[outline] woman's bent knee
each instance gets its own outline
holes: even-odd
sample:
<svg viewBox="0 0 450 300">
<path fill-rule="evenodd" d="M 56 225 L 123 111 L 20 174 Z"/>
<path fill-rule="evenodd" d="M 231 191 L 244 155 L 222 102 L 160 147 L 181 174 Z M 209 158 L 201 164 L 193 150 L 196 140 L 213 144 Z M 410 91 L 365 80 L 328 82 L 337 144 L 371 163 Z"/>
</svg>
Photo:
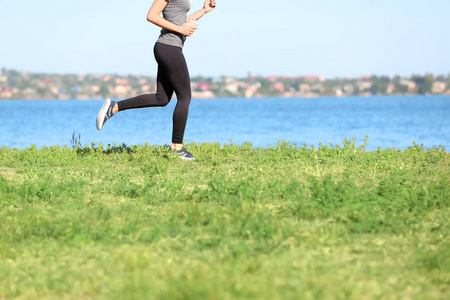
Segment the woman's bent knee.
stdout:
<svg viewBox="0 0 450 300">
<path fill-rule="evenodd" d="M 170 100 L 167 96 L 166 94 L 157 94 L 156 97 L 160 106 L 167 106 L 170 101 Z"/>
</svg>

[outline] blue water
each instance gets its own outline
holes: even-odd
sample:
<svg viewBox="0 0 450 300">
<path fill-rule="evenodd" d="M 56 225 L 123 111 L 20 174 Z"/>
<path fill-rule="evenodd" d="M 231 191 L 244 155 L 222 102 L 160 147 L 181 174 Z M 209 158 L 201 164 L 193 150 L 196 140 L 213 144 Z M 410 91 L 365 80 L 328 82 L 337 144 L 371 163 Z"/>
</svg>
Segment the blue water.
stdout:
<svg viewBox="0 0 450 300">
<path fill-rule="evenodd" d="M 369 136 L 368 149 L 395 147 L 403 149 L 412 145 L 413 141 L 423 143 L 426 147 L 450 145 L 450 96 L 378 96 L 374 97 L 362 97 L 280 98 L 266 98 L 258 99 L 228 98 L 201 100 L 197 99 L 192 100 L 184 142 L 212 142 L 227 143 L 230 139 L 239 144 L 249 140 L 255 146 L 265 147 L 276 144 L 278 140 L 287 140 L 298 144 L 317 145 L 321 143 L 341 144 L 341 139 L 355 136 L 358 144 L 362 144 L 365 135 Z M 23 148 L 34 144 L 38 146 L 63 145 L 71 145 L 70 141 L 73 132 L 81 135 L 81 143 L 103 142 L 105 144 L 124 143 L 128 145 L 148 143 L 162 145 L 171 143 L 172 115 L 176 98 L 167 107 L 137 109 L 120 112 L 107 122 L 101 131 L 97 131 L 95 124 L 96 115 L 103 101 L 97 100 L 10 100 L 0 101 L 0 145 Z"/>
</svg>

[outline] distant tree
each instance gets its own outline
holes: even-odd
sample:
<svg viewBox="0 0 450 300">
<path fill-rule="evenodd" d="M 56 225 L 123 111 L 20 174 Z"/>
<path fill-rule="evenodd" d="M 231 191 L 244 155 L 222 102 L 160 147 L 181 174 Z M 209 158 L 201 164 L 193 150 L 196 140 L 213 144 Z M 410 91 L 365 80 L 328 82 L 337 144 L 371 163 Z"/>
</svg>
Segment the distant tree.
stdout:
<svg viewBox="0 0 450 300">
<path fill-rule="evenodd" d="M 445 76 L 444 75 L 440 75 L 436 77 L 437 82 L 438 81 L 445 82 L 446 80 Z"/>
<path fill-rule="evenodd" d="M 21 76 L 20 72 L 19 72 L 15 70 L 10 70 L 7 72 L 8 84 L 11 86 L 15 86 L 19 80 Z"/>
<path fill-rule="evenodd" d="M 97 93 L 97 94 L 102 96 L 103 97 L 107 97 L 109 93 L 109 91 L 108 86 L 104 83 L 100 86 L 100 90 Z"/>
<path fill-rule="evenodd" d="M 324 94 L 325 95 L 334 95 L 335 93 L 334 89 L 337 85 L 337 81 L 335 80 L 330 79 L 323 82 Z"/>
<path fill-rule="evenodd" d="M 448 87 L 450 87 L 450 73 L 448 73 L 446 78 L 445 76 L 444 78 L 444 82 L 446 82 Z"/>
<path fill-rule="evenodd" d="M 298 90 L 300 84 L 298 80 L 291 79 L 287 78 L 288 79 L 283 79 L 279 81 L 282 82 L 285 87 L 286 90 L 295 89 L 293 90 Z"/>
<path fill-rule="evenodd" d="M 207 82 L 212 83 L 212 81 L 213 81 L 211 77 L 199 76 L 194 76 L 196 77 L 192 77 L 191 81 L 194 82 Z"/>
<path fill-rule="evenodd" d="M 215 94 L 219 96 L 220 97 L 236 97 L 236 95 L 235 95 L 228 90 L 224 88 L 221 89 Z"/>
<path fill-rule="evenodd" d="M 49 88 L 42 87 L 44 88 L 37 88 L 37 92 L 40 97 L 40 98 L 44 98 L 51 93 L 50 92 L 48 89 Z"/>
<path fill-rule="evenodd" d="M 238 86 L 238 96 L 242 96 L 241 97 L 245 95 L 246 88 L 245 90 L 245 88 L 240 86 L 239 88 Z"/>
<path fill-rule="evenodd" d="M 258 91 L 258 93 L 265 94 L 270 94 L 272 93 L 271 89 L 272 83 L 271 81 L 265 78 L 258 78 L 258 80 L 257 80 L 261 85 L 261 86 Z"/>
<path fill-rule="evenodd" d="M 381 76 L 379 77 L 375 75 L 374 75 L 372 76 L 371 77 L 372 85 L 370 89 L 369 90 L 373 95 L 380 94 L 386 94 L 387 88 L 390 81 L 390 78 L 386 76 Z"/>
<path fill-rule="evenodd" d="M 394 91 L 392 91 L 396 94 L 406 94 L 408 91 L 408 86 L 404 85 L 401 84 L 401 80 L 402 80 L 400 76 L 395 76 L 393 80 L 394 87 Z"/>
<path fill-rule="evenodd" d="M 417 89 L 418 94 L 426 94 L 431 92 L 431 90 L 434 80 L 434 76 L 430 74 L 426 74 L 425 76 L 415 75 L 413 75 L 410 79 L 416 83 Z"/>
</svg>

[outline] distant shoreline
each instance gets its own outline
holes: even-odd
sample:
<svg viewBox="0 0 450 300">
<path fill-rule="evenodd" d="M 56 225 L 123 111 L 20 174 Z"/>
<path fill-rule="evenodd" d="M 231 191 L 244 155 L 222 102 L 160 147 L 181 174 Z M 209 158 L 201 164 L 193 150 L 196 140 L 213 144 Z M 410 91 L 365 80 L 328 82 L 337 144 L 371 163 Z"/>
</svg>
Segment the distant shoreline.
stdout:
<svg viewBox="0 0 450 300">
<path fill-rule="evenodd" d="M 251 98 L 235 96 L 236 97 L 220 97 L 202 98 L 192 97 L 193 100 L 205 100 L 203 101 L 222 99 L 242 99 L 247 100 L 266 99 L 270 98 L 291 99 L 309 99 L 332 98 L 340 99 L 349 98 L 365 98 L 388 97 L 393 97 L 391 98 L 400 97 L 448 97 L 450 100 L 450 94 L 423 94 L 425 95 L 417 94 L 397 94 L 395 95 L 351 95 L 341 96 L 329 95 L 313 96 L 309 97 L 305 96 L 267 96 L 251 97 Z M 53 98 L 36 98 L 32 99 L 20 98 L 0 98 L 0 101 L 101 101 L 109 97 L 103 98 L 92 98 L 88 99 L 72 98 L 65 99 Z M 176 97 L 172 98 L 176 100 Z"/>
<path fill-rule="evenodd" d="M 191 78 L 191 89 L 193 98 L 223 98 L 234 97 L 257 98 L 265 97 L 310 98 L 325 96 L 356 96 L 403 95 L 450 94 L 450 74 L 437 76 L 429 74 L 406 77 L 396 76 L 392 78 L 385 76 L 361 76 L 357 78 L 342 78 L 328 79 L 318 76 L 254 76 L 250 75 L 241 78 L 226 76 L 218 78 L 199 76 Z M 151 76 L 130 75 L 126 76 L 111 74 L 102 75 L 88 74 L 53 74 L 21 72 L 14 70 L 1 69 L 0 74 L 0 99 L 103 99 L 107 98 L 120 99 L 128 98 L 143 94 L 156 92 L 156 78 Z"/>
</svg>

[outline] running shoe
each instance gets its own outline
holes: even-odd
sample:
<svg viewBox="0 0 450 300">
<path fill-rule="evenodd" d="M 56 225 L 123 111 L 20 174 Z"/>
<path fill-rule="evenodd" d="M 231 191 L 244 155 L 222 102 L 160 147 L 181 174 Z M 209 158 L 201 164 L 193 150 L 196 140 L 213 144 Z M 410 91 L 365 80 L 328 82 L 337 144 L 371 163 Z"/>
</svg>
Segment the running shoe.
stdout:
<svg viewBox="0 0 450 300">
<path fill-rule="evenodd" d="M 114 105 L 115 107 L 116 102 L 110 99 L 106 99 L 103 104 L 97 116 L 96 122 L 97 130 L 101 130 L 104 124 L 108 119 L 114 115 L 113 111 Z"/>
<path fill-rule="evenodd" d="M 176 152 L 180 159 L 185 160 L 195 160 L 195 157 L 189 152 L 183 146 L 182 149 L 175 151 L 177 150 L 174 150 L 170 147 L 169 147 L 171 151 L 172 151 Z"/>
</svg>

